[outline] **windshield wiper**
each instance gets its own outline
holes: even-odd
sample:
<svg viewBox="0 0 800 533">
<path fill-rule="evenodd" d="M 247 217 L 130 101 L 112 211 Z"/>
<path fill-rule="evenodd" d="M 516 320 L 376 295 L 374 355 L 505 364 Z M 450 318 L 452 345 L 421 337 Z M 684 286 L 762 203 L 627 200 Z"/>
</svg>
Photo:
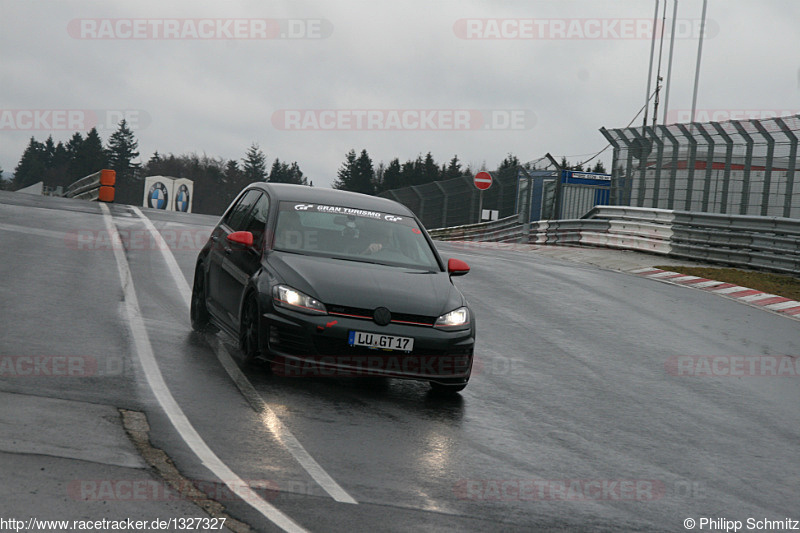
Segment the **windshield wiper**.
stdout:
<svg viewBox="0 0 800 533">
<path fill-rule="evenodd" d="M 329 257 L 332 259 L 346 261 L 362 263 L 375 264 L 387 266 L 392 266 L 385 263 L 363 259 L 356 258 L 340 257 Z"/>
</svg>

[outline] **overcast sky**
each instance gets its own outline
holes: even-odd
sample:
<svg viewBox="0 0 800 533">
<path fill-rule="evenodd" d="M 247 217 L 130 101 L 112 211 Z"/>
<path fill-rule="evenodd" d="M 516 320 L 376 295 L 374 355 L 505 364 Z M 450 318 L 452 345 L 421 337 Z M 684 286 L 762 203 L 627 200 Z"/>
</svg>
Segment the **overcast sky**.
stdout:
<svg viewBox="0 0 800 533">
<path fill-rule="evenodd" d="M 645 102 L 654 0 L 426 1 L 131 1 L 43 1 L 0 0 L 0 109 L 0 164 L 9 178 L 31 136 L 65 141 L 75 132 L 96 125 L 105 143 L 121 117 L 126 115 L 138 140 L 142 163 L 154 153 L 191 153 L 240 160 L 254 141 L 271 160 L 296 161 L 316 186 L 329 186 L 349 149 L 367 149 L 375 162 L 412 159 L 429 151 L 440 164 L 457 154 L 468 165 L 495 168 L 509 152 L 528 162 L 549 152 L 577 163 L 607 145 L 598 128 L 626 126 Z M 700 120 L 738 118 L 744 113 L 767 116 L 800 112 L 800 3 L 796 0 L 709 0 L 698 104 Z M 702 0 L 680 0 L 669 105 L 671 121 L 687 121 L 691 104 Z M 669 41 L 665 40 L 662 74 L 666 79 Z M 609 167 L 610 149 L 600 157 Z"/>
</svg>

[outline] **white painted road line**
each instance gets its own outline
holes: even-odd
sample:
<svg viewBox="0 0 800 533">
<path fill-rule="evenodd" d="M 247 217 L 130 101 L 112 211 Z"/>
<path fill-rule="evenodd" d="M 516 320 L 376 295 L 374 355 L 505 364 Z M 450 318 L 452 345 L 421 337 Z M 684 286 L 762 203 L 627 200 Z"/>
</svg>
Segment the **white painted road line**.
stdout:
<svg viewBox="0 0 800 533">
<path fill-rule="evenodd" d="M 130 268 L 123 250 L 122 242 L 107 205 L 100 203 L 106 228 L 114 244 L 113 248 L 124 296 L 124 307 L 134 344 L 134 349 L 145 373 L 146 379 L 158 402 L 181 437 L 206 467 L 218 477 L 231 491 L 253 507 L 268 520 L 287 532 L 306 532 L 303 528 L 282 512 L 264 500 L 216 456 L 193 427 L 172 395 L 159 369 L 141 313 Z"/>
<path fill-rule="evenodd" d="M 359 503 L 341 487 L 316 461 L 305 449 L 295 436 L 286 428 L 279 418 L 258 393 L 229 354 L 218 337 L 207 339 L 215 351 L 219 360 L 244 396 L 256 412 L 260 414 L 265 425 L 272 433 L 287 449 L 309 475 L 337 502 L 355 504 Z"/>
<path fill-rule="evenodd" d="M 150 219 L 146 217 L 138 207 L 132 205 L 132 210 L 142 221 L 156 243 L 157 247 L 160 251 L 175 282 L 180 294 L 188 308 L 190 306 L 191 296 L 191 289 L 185 279 L 176 260 L 169 247 Z"/>
<path fill-rule="evenodd" d="M 231 378 L 256 412 L 263 416 L 267 427 L 278 441 L 282 443 L 308 474 L 337 502 L 355 504 L 359 503 L 343 489 L 314 459 L 291 432 L 283 424 L 258 393 L 233 360 L 219 340 L 207 338 L 221 363 Z M 136 206 L 132 210 L 140 217 L 158 246 L 171 274 L 188 310 L 191 299 L 191 290 L 171 251 L 152 222 Z"/>
</svg>

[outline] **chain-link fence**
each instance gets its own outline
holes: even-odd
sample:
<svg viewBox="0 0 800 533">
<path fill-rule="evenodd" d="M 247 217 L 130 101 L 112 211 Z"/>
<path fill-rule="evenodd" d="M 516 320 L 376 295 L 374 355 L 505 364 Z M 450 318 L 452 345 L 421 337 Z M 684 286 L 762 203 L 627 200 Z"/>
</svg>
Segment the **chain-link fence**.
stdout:
<svg viewBox="0 0 800 533">
<path fill-rule="evenodd" d="M 480 222 L 480 192 L 476 188 L 471 177 L 463 177 L 385 191 L 379 195 L 399 202 L 411 209 L 421 220 L 424 226 L 428 228 L 449 227 Z M 493 185 L 483 192 L 482 210 L 498 210 L 500 219 L 514 214 L 517 190 L 516 170 L 510 168 L 509 172 L 493 172 Z"/>
<path fill-rule="evenodd" d="M 471 176 L 385 191 L 379 195 L 402 203 L 414 212 L 428 229 L 453 227 L 480 222 L 478 209 L 497 211 L 498 218 L 505 218 L 515 214 L 520 214 L 520 220 L 533 221 L 548 219 L 579 218 L 588 212 L 596 205 L 608 205 L 610 196 L 610 176 L 605 174 L 562 170 L 528 170 L 521 166 L 493 173 L 493 185 L 483 192 L 483 201 L 481 207 L 480 192 L 474 185 Z"/>
<path fill-rule="evenodd" d="M 800 184 L 795 183 L 800 127 L 800 115 L 769 119 L 663 125 L 642 128 L 600 129 L 614 148 L 610 205 L 659 208 L 716 213 L 800 218 Z"/>
</svg>

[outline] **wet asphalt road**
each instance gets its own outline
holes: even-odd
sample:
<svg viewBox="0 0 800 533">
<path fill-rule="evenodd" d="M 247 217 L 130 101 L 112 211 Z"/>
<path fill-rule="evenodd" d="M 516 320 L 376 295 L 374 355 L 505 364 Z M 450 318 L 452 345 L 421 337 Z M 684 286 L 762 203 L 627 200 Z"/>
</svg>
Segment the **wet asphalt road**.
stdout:
<svg viewBox="0 0 800 533">
<path fill-rule="evenodd" d="M 273 505 L 310 531 L 393 530 L 489 530 L 684 531 L 684 518 L 800 519 L 800 377 L 787 375 L 775 377 L 677 375 L 669 362 L 680 356 L 800 356 L 800 334 L 795 321 L 709 294 L 586 265 L 549 259 L 533 252 L 485 250 L 440 243 L 441 254 L 467 260 L 473 271 L 455 281 L 470 301 L 479 322 L 476 365 L 470 385 L 456 398 L 437 398 L 423 382 L 274 377 L 260 368 L 246 368 L 246 375 L 263 401 L 322 468 L 357 504 L 335 502 L 289 452 L 271 421 L 255 412 L 231 380 L 206 339 L 190 331 L 187 306 L 160 253 L 149 243 L 142 220 L 127 206 L 111 205 L 115 227 L 130 237 L 125 252 L 150 342 L 168 388 L 200 436 L 226 465 L 254 487 L 268 486 L 278 491 L 259 491 Z M 90 402 L 145 412 L 150 422 L 152 444 L 166 451 L 187 479 L 215 479 L 178 434 L 154 398 L 143 373 L 122 309 L 123 293 L 111 244 L 103 241 L 104 221 L 97 204 L 3 193 L 0 197 L 0 277 L 0 356 L 83 355 L 96 362 L 98 370 L 91 377 L 0 377 L 0 391 Z M 197 253 L 216 218 L 196 215 L 178 215 L 142 209 L 171 245 L 184 280 L 191 281 Z M 229 513 L 261 532 L 275 528 L 246 502 L 230 498 L 225 503 Z M 235 359 L 239 356 L 229 338 L 221 337 Z"/>
</svg>

